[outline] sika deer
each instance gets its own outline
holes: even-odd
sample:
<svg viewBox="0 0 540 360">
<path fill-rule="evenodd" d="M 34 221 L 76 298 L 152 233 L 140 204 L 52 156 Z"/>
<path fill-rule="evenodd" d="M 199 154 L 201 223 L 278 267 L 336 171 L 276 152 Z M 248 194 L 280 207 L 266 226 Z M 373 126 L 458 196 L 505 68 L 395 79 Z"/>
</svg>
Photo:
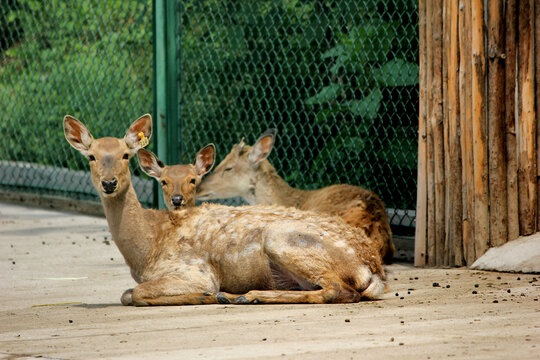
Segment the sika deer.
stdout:
<svg viewBox="0 0 540 360">
<path fill-rule="evenodd" d="M 195 158 L 194 164 L 184 165 L 177 165 L 167 166 L 152 153 L 144 149 L 140 149 L 137 153 L 139 164 L 148 164 L 151 166 L 141 168 L 146 174 L 157 179 L 162 188 L 165 204 L 169 210 L 177 210 L 183 206 L 191 207 L 195 205 L 195 198 L 196 186 L 200 183 L 202 176 L 211 170 L 215 161 L 215 146 L 212 144 L 208 144 L 198 152 Z"/>
<path fill-rule="evenodd" d="M 150 115 L 144 115 L 132 124 L 123 139 L 110 137 L 95 139 L 81 122 L 70 116 L 64 117 L 64 130 L 67 141 L 89 159 L 93 183 L 102 201 L 112 236 L 131 270 L 132 276 L 139 284 L 133 289 L 126 290 L 120 299 L 124 305 L 170 305 L 232 303 L 236 304 L 259 303 L 334 303 L 357 302 L 363 297 L 371 299 L 379 297 L 384 289 L 384 273 L 378 255 L 362 232 L 341 222 L 319 216 L 313 213 L 273 206 L 230 207 L 214 204 L 183 208 L 171 212 L 142 209 L 133 187 L 128 164 L 131 157 L 141 146 L 138 138 L 151 138 L 152 122 Z M 155 162 L 147 163 L 148 157 L 142 156 L 143 166 L 151 167 Z"/>
<path fill-rule="evenodd" d="M 275 136 L 275 129 L 270 129 L 261 135 L 253 147 L 246 146 L 243 140 L 238 144 L 234 145 L 231 151 L 212 173 L 205 177 L 199 186 L 197 192 L 197 198 L 201 200 L 221 199 L 236 197 L 241 197 L 250 204 L 269 204 L 285 206 L 327 214 L 339 216 L 348 224 L 364 230 L 365 234 L 372 239 L 385 262 L 391 262 L 394 252 L 394 248 L 388 216 L 384 204 L 376 194 L 358 186 L 342 184 L 333 185 L 317 190 L 307 191 L 294 188 L 288 185 L 278 174 L 276 170 L 267 159 L 273 147 Z"/>
</svg>

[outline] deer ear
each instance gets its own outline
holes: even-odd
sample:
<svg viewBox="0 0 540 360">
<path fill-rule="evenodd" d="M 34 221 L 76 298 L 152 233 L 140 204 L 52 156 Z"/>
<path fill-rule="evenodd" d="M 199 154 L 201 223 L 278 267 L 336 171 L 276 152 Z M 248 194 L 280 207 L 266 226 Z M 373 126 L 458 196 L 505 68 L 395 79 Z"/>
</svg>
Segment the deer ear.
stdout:
<svg viewBox="0 0 540 360">
<path fill-rule="evenodd" d="M 253 147 L 248 156 L 248 158 L 253 165 L 259 164 L 262 161 L 266 159 L 269 155 L 273 147 L 275 138 L 276 130 L 272 128 L 265 131 L 259 138 Z"/>
<path fill-rule="evenodd" d="M 148 143 L 152 135 L 152 118 L 150 114 L 145 114 L 133 122 L 125 134 L 124 139 L 127 144 L 133 153 L 146 146 Z"/>
<path fill-rule="evenodd" d="M 66 139 L 70 145 L 79 151 L 86 156 L 89 150 L 90 146 L 93 141 L 93 137 L 86 127 L 78 120 L 72 116 L 66 115 L 63 122 L 64 132 Z"/>
<path fill-rule="evenodd" d="M 215 161 L 215 156 L 216 152 L 215 145 L 211 143 L 207 145 L 198 152 L 195 158 L 194 164 L 198 175 L 202 176 L 203 175 L 210 172 L 214 165 Z"/>
<path fill-rule="evenodd" d="M 140 168 L 148 175 L 157 179 L 161 177 L 165 165 L 156 155 L 149 151 L 144 149 L 139 149 L 137 152 L 137 157 L 139 164 Z"/>
</svg>

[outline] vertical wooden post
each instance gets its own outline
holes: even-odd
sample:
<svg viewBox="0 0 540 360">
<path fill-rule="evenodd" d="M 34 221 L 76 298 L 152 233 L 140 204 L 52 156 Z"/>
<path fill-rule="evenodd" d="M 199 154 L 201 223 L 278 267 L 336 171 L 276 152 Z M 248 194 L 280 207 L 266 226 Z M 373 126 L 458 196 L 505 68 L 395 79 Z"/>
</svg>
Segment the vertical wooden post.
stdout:
<svg viewBox="0 0 540 360">
<path fill-rule="evenodd" d="M 424 266 L 426 263 L 426 238 L 427 230 L 426 226 L 427 208 L 427 137 L 426 122 L 427 114 L 426 110 L 427 106 L 426 90 L 427 86 L 426 75 L 426 0 L 419 0 L 419 53 L 420 57 L 419 66 L 419 90 L 420 94 L 419 109 L 418 155 L 418 185 L 417 196 L 415 246 L 414 266 Z"/>
<path fill-rule="evenodd" d="M 432 108 L 431 125 L 433 133 L 434 166 L 435 184 L 435 245 L 434 252 L 435 258 L 431 260 L 428 258 L 430 265 L 441 265 L 444 254 L 444 238 L 445 222 L 444 213 L 445 209 L 444 202 L 444 152 L 443 129 L 442 86 L 442 0 L 432 0 L 432 40 L 433 49 L 432 53 L 433 63 L 433 76 L 431 84 L 432 88 Z"/>
<path fill-rule="evenodd" d="M 460 107 L 459 80 L 458 76 L 459 70 L 459 49 L 458 26 L 458 3 L 455 1 L 451 1 L 447 19 L 449 23 L 447 30 L 449 37 L 449 50 L 447 58 L 448 72 L 448 148 L 449 168 L 447 172 L 447 194 L 448 194 L 446 207 L 448 211 L 446 238 L 447 236 L 448 257 L 447 264 L 452 266 L 463 264 L 461 244 L 462 242 L 462 224 L 461 219 L 462 215 L 461 176 L 462 169 L 461 160 L 460 125 Z"/>
<path fill-rule="evenodd" d="M 472 125 L 472 99 L 471 76 L 472 71 L 471 48 L 471 0 L 460 0 L 460 6 L 459 23 L 460 57 L 459 77 L 460 89 L 460 114 L 462 165 L 462 195 L 463 213 L 462 217 L 463 235 L 463 251 L 465 263 L 469 265 L 475 261 L 474 234 L 474 173 L 472 140 L 473 142 Z"/>
<path fill-rule="evenodd" d="M 442 131 L 443 135 L 443 158 L 444 162 L 443 166 L 444 192 L 442 195 L 444 196 L 444 231 L 442 239 L 438 245 L 440 250 L 438 253 L 437 265 L 449 266 L 449 243 L 451 239 L 449 235 L 449 228 L 451 224 L 450 214 L 451 210 L 450 195 L 449 190 L 450 186 L 450 158 L 449 154 L 450 150 L 449 145 L 449 127 L 448 80 L 449 72 L 448 65 L 449 61 L 448 57 L 451 56 L 449 47 L 450 39 L 450 23 L 449 19 L 450 13 L 450 1 L 442 1 L 442 32 L 443 36 L 442 41 L 442 68 L 442 122 L 443 127 Z"/>
<path fill-rule="evenodd" d="M 540 86 L 538 83 L 540 80 L 540 0 L 534 0 L 534 49 L 535 57 L 534 61 L 535 65 L 535 80 L 534 82 L 535 86 L 534 90 L 535 94 L 535 113 L 537 128 L 537 138 L 536 142 L 537 150 L 537 191 L 540 191 L 540 132 L 538 128 L 540 121 Z M 539 231 L 540 225 L 540 200 L 537 199 L 538 206 L 537 209 L 537 227 L 536 231 Z"/>
<path fill-rule="evenodd" d="M 517 38 L 517 0 L 507 0 L 505 8 L 505 52 L 506 56 L 505 69 L 505 107 L 504 112 L 505 116 L 506 138 L 506 156 L 507 178 L 507 190 L 508 240 L 513 240 L 519 238 L 519 208 L 518 204 L 517 159 L 516 120 L 515 114 L 516 108 L 516 68 L 517 56 L 516 52 Z"/>
<path fill-rule="evenodd" d="M 427 201 L 428 205 L 427 210 L 427 242 L 426 261 L 428 266 L 435 266 L 435 260 L 435 199 L 436 193 L 435 188 L 434 151 L 433 128 L 433 85 L 433 42 L 433 1 L 426 1 L 426 33 L 429 34 L 426 39 L 426 77 L 427 87 L 426 91 L 427 103 L 427 121 L 426 125 L 427 133 Z"/>
<path fill-rule="evenodd" d="M 434 1 L 420 0 L 420 80 L 419 183 L 417 243 L 417 264 L 426 264 L 430 266 L 471 264 L 491 246 L 499 246 L 522 235 L 532 234 L 540 229 L 540 202 L 538 195 L 540 184 L 540 85 L 540 0 L 522 0 L 488 1 L 484 0 Z"/>
<path fill-rule="evenodd" d="M 507 221 L 506 162 L 504 110 L 505 106 L 504 69 L 504 28 L 503 1 L 488 1 L 488 130 L 489 164 L 489 210 L 490 242 L 492 246 L 500 246 L 507 242 L 508 235 Z"/>
<path fill-rule="evenodd" d="M 518 166 L 519 202 L 520 235 L 528 235 L 536 232 L 536 214 L 537 204 L 536 181 L 536 119 L 534 105 L 534 60 L 533 53 L 534 49 L 533 42 L 533 5 L 532 0 L 520 0 L 519 4 L 518 23 L 518 76 L 518 135 L 519 139 L 518 146 L 519 155 Z"/>
<path fill-rule="evenodd" d="M 486 68 L 485 63 L 484 26 L 484 4 L 483 0 L 472 0 L 471 5 L 471 37 L 473 69 L 472 74 L 472 96 L 473 110 L 472 114 L 474 166 L 474 215 L 475 227 L 474 232 L 476 256 L 480 256 L 486 252 L 489 246 L 489 224 L 488 201 L 488 176 L 487 149 L 485 81 Z"/>
</svg>

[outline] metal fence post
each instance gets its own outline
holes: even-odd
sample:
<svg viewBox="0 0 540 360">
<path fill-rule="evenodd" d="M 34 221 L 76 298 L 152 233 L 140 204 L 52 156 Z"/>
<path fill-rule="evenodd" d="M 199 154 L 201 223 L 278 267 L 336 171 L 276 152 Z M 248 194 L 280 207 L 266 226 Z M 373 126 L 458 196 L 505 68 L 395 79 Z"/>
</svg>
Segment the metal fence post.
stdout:
<svg viewBox="0 0 540 360">
<path fill-rule="evenodd" d="M 167 164 L 177 164 L 179 160 L 179 130 L 178 107 L 178 86 L 177 47 L 177 23 L 176 0 L 153 0 L 154 13 L 154 71 L 155 77 L 154 92 L 155 116 L 156 150 L 158 157 Z M 154 197 L 154 204 L 158 203 L 160 208 L 164 207 L 162 195 L 156 182 L 154 190 L 158 194 L 158 198 Z"/>
</svg>

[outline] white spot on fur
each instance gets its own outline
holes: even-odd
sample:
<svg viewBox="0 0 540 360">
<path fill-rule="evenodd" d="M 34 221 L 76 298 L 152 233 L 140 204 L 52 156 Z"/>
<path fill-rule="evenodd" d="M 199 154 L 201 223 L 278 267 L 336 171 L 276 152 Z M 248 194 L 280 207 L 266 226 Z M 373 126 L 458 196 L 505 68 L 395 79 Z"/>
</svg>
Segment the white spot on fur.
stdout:
<svg viewBox="0 0 540 360">
<path fill-rule="evenodd" d="M 350 254 L 352 255 L 356 254 L 355 253 L 354 249 L 350 248 L 346 251 Z"/>
<path fill-rule="evenodd" d="M 335 246 L 340 247 L 346 247 L 347 245 L 345 241 L 343 240 L 338 240 L 340 241 L 336 241 L 335 244 L 334 242 Z"/>
</svg>

